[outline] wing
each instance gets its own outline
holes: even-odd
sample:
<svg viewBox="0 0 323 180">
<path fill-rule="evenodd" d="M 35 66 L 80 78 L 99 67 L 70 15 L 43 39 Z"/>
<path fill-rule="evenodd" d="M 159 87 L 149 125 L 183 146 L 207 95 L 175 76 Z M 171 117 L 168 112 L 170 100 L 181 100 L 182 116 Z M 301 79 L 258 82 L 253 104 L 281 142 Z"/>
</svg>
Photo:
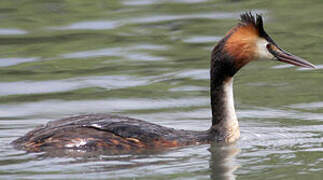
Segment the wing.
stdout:
<svg viewBox="0 0 323 180">
<path fill-rule="evenodd" d="M 14 141 L 13 144 L 18 148 L 30 151 L 44 151 L 48 149 L 64 149 L 68 148 L 76 149 L 95 150 L 99 149 L 108 150 L 112 152 L 126 152 L 140 149 L 160 147 L 171 147 L 180 145 L 179 139 L 185 131 L 180 131 L 155 124 L 132 118 L 106 114 L 91 114 L 87 115 L 83 115 L 66 118 L 50 122 L 44 126 L 41 126 L 31 131 L 24 136 Z M 183 138 L 187 140 L 187 137 Z"/>
</svg>

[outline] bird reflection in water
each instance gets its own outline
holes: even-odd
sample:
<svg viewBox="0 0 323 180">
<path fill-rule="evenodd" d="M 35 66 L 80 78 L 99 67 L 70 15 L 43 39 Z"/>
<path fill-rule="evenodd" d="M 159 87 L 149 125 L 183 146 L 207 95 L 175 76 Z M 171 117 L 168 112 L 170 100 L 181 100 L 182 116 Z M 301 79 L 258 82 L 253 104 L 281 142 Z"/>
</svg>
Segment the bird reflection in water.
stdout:
<svg viewBox="0 0 323 180">
<path fill-rule="evenodd" d="M 237 169 L 239 166 L 238 162 L 236 161 L 236 157 L 240 152 L 240 148 L 238 148 L 236 144 L 228 144 L 230 145 L 225 144 L 211 143 L 209 150 L 211 153 L 211 155 L 209 163 L 211 172 L 210 179 L 215 180 L 233 180 L 237 178 L 234 174 L 234 173 Z"/>
</svg>

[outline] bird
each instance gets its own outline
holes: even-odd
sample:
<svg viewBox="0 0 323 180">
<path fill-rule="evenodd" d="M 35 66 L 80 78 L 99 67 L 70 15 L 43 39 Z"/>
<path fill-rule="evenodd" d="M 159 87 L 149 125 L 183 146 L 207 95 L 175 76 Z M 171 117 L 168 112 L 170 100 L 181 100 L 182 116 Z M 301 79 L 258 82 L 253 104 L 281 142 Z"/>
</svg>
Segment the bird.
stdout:
<svg viewBox="0 0 323 180">
<path fill-rule="evenodd" d="M 250 62 L 260 59 L 264 59 L 283 62 L 297 66 L 308 68 L 316 68 L 313 64 L 280 48 L 266 32 L 263 26 L 263 20 L 262 15 L 246 12 L 240 15 L 240 19 L 236 26 L 230 29 L 211 51 L 210 76 L 210 87 L 212 123 L 209 129 L 202 131 L 185 130 L 166 127 L 134 118 L 110 114 L 90 114 L 78 115 L 49 122 L 45 125 L 38 127 L 12 142 L 15 147 L 30 152 L 35 152 L 63 150 L 103 151 L 115 154 L 120 154 L 138 152 L 142 152 L 146 150 L 155 150 L 192 145 L 204 144 L 215 142 L 229 144 L 238 140 L 240 136 L 239 125 L 234 105 L 233 92 L 233 77 L 240 69 Z"/>
</svg>

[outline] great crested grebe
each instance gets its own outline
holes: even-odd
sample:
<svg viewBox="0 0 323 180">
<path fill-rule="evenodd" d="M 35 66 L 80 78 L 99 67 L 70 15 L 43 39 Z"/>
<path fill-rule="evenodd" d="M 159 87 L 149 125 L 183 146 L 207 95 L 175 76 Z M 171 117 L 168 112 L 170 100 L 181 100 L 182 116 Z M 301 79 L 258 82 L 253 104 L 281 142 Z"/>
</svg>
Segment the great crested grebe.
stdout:
<svg viewBox="0 0 323 180">
<path fill-rule="evenodd" d="M 102 150 L 117 153 L 124 153 L 136 151 L 140 151 L 144 149 L 158 149 L 179 146 L 207 143 L 214 141 L 229 143 L 236 141 L 240 135 L 239 127 L 234 106 L 232 86 L 233 76 L 245 65 L 251 61 L 259 59 L 270 59 L 308 68 L 315 68 L 315 66 L 303 59 L 293 55 L 281 49 L 269 36 L 264 30 L 262 16 L 258 15 L 255 17 L 250 12 L 241 14 L 239 23 L 228 32 L 225 36 L 214 48 L 211 55 L 210 82 L 212 117 L 212 126 L 208 130 L 202 131 L 178 130 L 166 127 L 136 119 L 108 114 L 93 114 L 76 116 L 50 122 L 47 125 L 36 128 L 17 140 L 13 141 L 15 147 L 33 152 L 62 149 L 70 149 L 90 151 L 95 150 Z"/>
</svg>

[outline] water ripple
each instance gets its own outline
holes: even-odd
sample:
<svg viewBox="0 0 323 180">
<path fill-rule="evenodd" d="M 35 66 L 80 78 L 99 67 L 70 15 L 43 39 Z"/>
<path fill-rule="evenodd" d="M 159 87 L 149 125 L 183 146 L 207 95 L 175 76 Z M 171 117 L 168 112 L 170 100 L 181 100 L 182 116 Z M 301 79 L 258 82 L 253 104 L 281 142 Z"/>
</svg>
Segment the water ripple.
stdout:
<svg viewBox="0 0 323 180">
<path fill-rule="evenodd" d="M 166 50 L 167 48 L 166 46 L 156 45 L 155 45 L 144 44 L 132 47 L 116 48 L 110 48 L 94 50 L 86 51 L 82 51 L 78 52 L 68 53 L 61 55 L 62 58 L 85 58 L 98 57 L 111 56 L 120 57 L 128 60 L 147 61 L 157 61 L 166 60 L 166 58 L 164 57 L 152 55 L 150 53 L 146 52 L 136 52 L 136 50 Z"/>
<path fill-rule="evenodd" d="M 126 21 L 134 23 L 151 23 L 167 21 L 181 20 L 190 19 L 235 19 L 241 13 L 229 13 L 224 12 L 220 13 L 203 13 L 197 14 L 199 13 L 193 14 L 175 15 L 161 15 L 163 14 L 147 17 L 140 17 L 126 20 Z"/>
<path fill-rule="evenodd" d="M 88 76 L 86 77 L 72 78 L 68 79 L 47 81 L 31 81 L 9 82 L 0 82 L 0 96 L 14 95 L 23 94 L 34 94 L 49 93 L 69 91 L 82 88 L 93 87 L 99 87 L 107 89 L 115 89 L 135 86 L 144 85 L 148 83 L 149 79 L 141 79 L 137 77 L 127 76 Z"/>
<path fill-rule="evenodd" d="M 313 102 L 309 103 L 304 103 L 289 105 L 288 107 L 292 108 L 301 109 L 310 110 L 314 110 L 323 109 L 323 102 Z"/>
<path fill-rule="evenodd" d="M 315 65 L 316 68 L 315 69 L 305 68 L 299 68 L 296 70 L 305 71 L 311 71 L 316 70 L 323 69 L 323 64 L 318 64 L 320 65 Z"/>
<path fill-rule="evenodd" d="M 241 118 L 251 118 L 268 119 L 272 118 L 279 119 L 293 119 L 312 120 L 316 120 L 323 121 L 323 115 L 322 113 L 318 113 L 302 112 L 294 110 L 286 110 L 267 108 L 257 108 L 255 109 L 245 110 L 241 110 L 238 112 L 238 116 Z"/>
<path fill-rule="evenodd" d="M 40 58 L 34 57 L 27 58 L 17 57 L 13 57 L 9 58 L 0 58 L 0 67 L 6 67 L 15 65 L 27 62 L 31 62 L 40 60 Z"/>
<path fill-rule="evenodd" d="M 11 29 L 7 28 L 9 29 L 4 28 L 0 28 L 0 35 L 23 35 L 28 33 L 27 31 L 18 29 Z"/>
<path fill-rule="evenodd" d="M 194 36 L 196 37 L 191 37 L 183 40 L 184 42 L 189 43 L 208 43 L 212 42 L 213 43 L 217 42 L 223 38 L 219 36 Z"/>
<path fill-rule="evenodd" d="M 123 1 L 122 1 L 124 5 L 133 6 L 150 5 L 154 4 L 169 3 L 186 3 L 190 4 L 199 3 L 207 2 L 209 0 L 168 0 L 164 1 L 156 0 L 125 0 Z"/>
<path fill-rule="evenodd" d="M 66 26 L 56 27 L 52 27 L 48 29 L 61 30 L 103 30 L 112 29 L 116 28 L 120 26 L 120 23 L 116 21 L 86 21 L 84 22 L 80 22 L 74 23 Z"/>
<path fill-rule="evenodd" d="M 37 102 L 26 103 L 16 104 L 12 104 L 0 105 L 0 117 L 15 117 L 40 116 L 60 113 L 61 114 L 74 114 L 87 112 L 100 113 L 111 112 L 119 112 L 125 110 L 137 110 L 154 109 L 167 108 L 182 107 L 199 106 L 208 104 L 209 100 L 204 98 L 196 98 L 174 99 L 162 99 L 158 100 L 144 99 L 115 99 L 93 100 L 64 101 L 60 100 L 52 100 Z"/>
<path fill-rule="evenodd" d="M 192 70 L 182 71 L 176 74 L 177 77 L 182 78 L 189 78 L 197 80 L 205 79 L 209 79 L 209 69 L 196 69 Z"/>
</svg>

